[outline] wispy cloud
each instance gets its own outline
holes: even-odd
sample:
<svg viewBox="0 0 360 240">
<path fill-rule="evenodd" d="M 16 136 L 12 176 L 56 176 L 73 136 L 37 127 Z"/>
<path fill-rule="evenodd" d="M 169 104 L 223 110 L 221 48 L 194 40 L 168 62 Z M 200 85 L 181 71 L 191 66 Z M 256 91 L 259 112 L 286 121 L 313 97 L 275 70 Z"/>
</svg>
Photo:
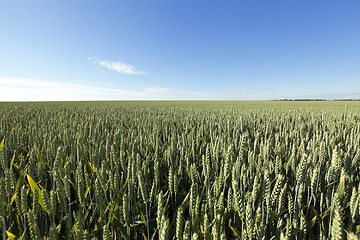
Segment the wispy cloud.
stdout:
<svg viewBox="0 0 360 240">
<path fill-rule="evenodd" d="M 40 80 L 26 78 L 8 77 L 0 77 L 0 101 L 68 101 L 91 100 L 122 100 L 141 99 L 145 99 L 149 97 L 147 93 L 140 91 L 131 91 L 114 88 L 103 87 L 99 87 L 88 84 L 67 83 L 59 82 L 42 81 Z"/>
<path fill-rule="evenodd" d="M 109 84 L 102 83 L 103 87 L 91 82 L 71 83 L 48 81 L 46 81 L 28 78 L 10 77 L 0 76 L 0 101 L 80 101 L 103 100 L 170 100 L 193 99 L 211 99 L 212 94 L 187 91 L 181 91 L 174 89 L 158 86 L 141 88 L 137 91 L 132 91 L 120 89 L 115 86 L 110 87 Z"/>
<path fill-rule="evenodd" d="M 145 72 L 138 70 L 135 66 L 119 61 L 101 60 L 100 60 L 96 58 L 89 58 L 89 60 L 93 62 L 95 64 L 108 69 L 115 71 L 119 73 L 126 74 L 146 74 Z"/>
</svg>

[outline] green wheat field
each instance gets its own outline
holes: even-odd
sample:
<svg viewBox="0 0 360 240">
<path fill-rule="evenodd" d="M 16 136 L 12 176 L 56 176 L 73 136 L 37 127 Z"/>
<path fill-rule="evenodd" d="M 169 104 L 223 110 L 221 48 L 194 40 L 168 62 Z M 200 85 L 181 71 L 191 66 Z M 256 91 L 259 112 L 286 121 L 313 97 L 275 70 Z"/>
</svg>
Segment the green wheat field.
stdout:
<svg viewBox="0 0 360 240">
<path fill-rule="evenodd" d="M 360 101 L 201 101 L 130 101 L 126 102 L 59 102 L 37 103 L 0 103 L 0 234 L 5 239 L 183 239 L 358 239 L 360 232 Z"/>
</svg>

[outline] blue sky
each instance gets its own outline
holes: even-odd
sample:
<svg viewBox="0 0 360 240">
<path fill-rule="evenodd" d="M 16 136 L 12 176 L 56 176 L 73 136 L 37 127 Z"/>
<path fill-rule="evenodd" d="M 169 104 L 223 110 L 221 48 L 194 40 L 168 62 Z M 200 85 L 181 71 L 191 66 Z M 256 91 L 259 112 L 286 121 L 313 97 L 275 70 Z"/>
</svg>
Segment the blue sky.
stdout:
<svg viewBox="0 0 360 240">
<path fill-rule="evenodd" d="M 112 1 L 47 1 L 43 0 L 31 1 L 0 1 L 0 101 L 95 100 L 160 99 L 257 100 L 287 98 L 360 98 L 360 1 L 306 0 L 302 1 L 254 0 L 221 1 L 217 0 L 134 0 Z"/>
</svg>

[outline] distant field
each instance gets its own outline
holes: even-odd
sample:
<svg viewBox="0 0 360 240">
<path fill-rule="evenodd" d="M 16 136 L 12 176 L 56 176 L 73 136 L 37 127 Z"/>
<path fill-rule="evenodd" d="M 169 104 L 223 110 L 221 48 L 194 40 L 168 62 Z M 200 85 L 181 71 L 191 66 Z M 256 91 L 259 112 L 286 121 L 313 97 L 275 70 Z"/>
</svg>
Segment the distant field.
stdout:
<svg viewBox="0 0 360 240">
<path fill-rule="evenodd" d="M 74 102 L 70 101 L 65 102 L 0 102 L 0 106 L 17 106 L 15 107 L 24 106 L 66 106 L 89 107 L 155 107 L 160 108 L 164 107 L 169 108 L 192 108 L 219 109 L 256 110 L 272 110 L 276 109 L 291 110 L 311 110 L 327 112 L 328 111 L 342 111 L 346 110 L 356 112 L 360 112 L 360 101 L 82 101 L 84 102 L 78 101 Z"/>
<path fill-rule="evenodd" d="M 120 101 L 96 102 L 0 103 L 0 229 L 4 239 L 218 239 L 334 239 L 356 238 L 360 231 L 360 101 Z"/>
</svg>

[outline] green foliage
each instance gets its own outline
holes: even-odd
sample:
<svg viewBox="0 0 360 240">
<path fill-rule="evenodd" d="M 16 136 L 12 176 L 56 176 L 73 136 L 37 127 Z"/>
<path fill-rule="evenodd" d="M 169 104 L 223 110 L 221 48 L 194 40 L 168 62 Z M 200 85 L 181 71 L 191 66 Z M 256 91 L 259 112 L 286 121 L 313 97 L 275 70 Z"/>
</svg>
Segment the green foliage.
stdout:
<svg viewBox="0 0 360 240">
<path fill-rule="evenodd" d="M 80 103 L 26 103 L 0 104 L 0 235 L 13 239 L 162 239 L 356 239 L 360 231 L 360 144 L 359 103 L 350 102 L 344 115 L 343 102 L 110 102 Z"/>
</svg>

